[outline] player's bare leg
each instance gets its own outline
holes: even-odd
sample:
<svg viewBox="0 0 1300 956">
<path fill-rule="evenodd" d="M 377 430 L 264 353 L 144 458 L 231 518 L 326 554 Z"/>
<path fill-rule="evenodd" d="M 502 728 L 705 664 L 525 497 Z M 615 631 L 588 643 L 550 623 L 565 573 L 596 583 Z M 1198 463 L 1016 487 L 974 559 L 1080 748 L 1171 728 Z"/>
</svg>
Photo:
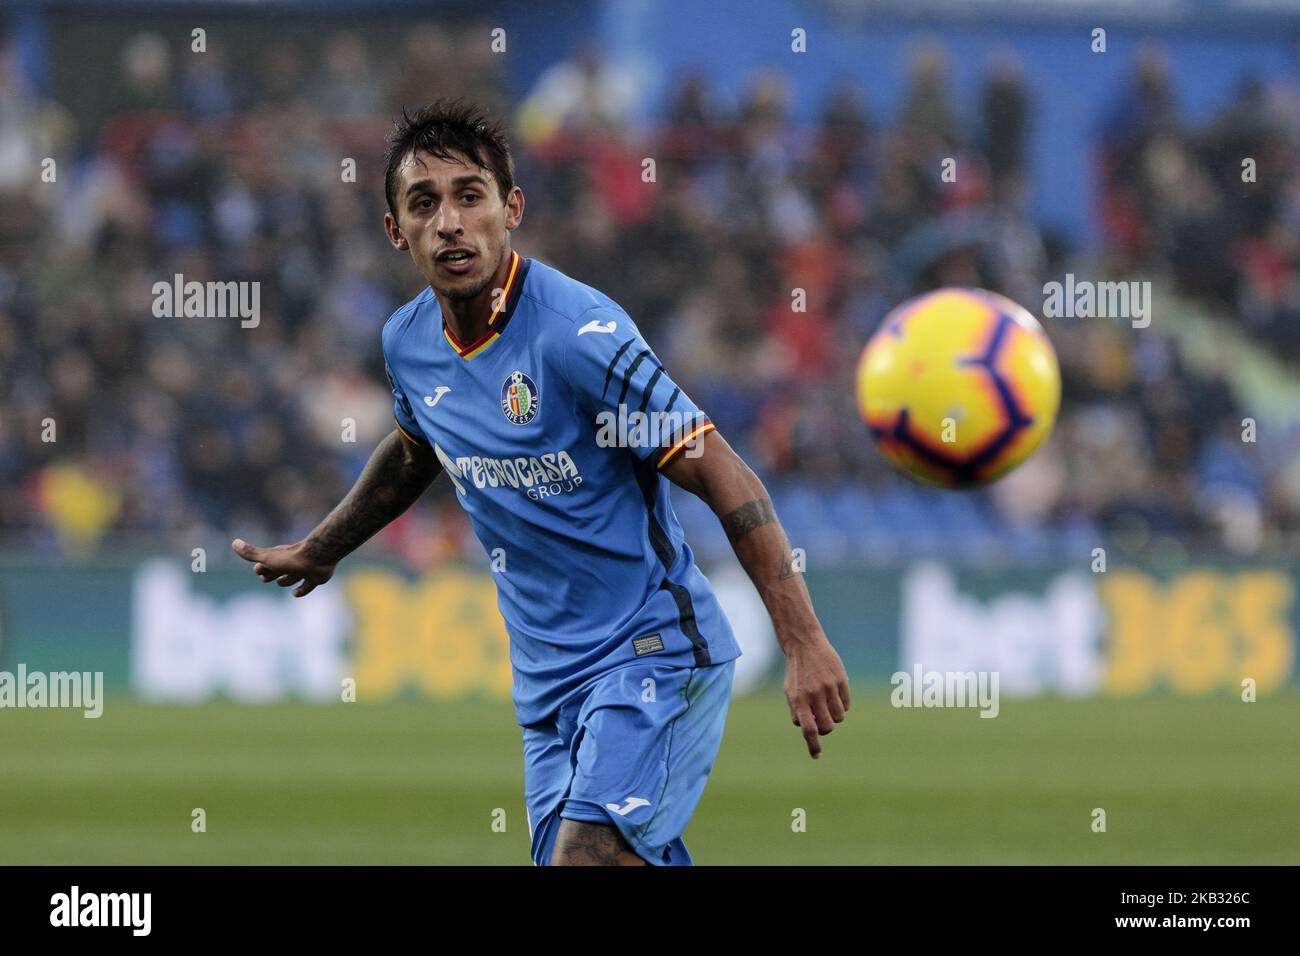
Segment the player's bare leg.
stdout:
<svg viewBox="0 0 1300 956">
<path fill-rule="evenodd" d="M 561 823 L 550 862 L 554 866 L 609 866 L 650 865 L 631 849 L 615 827 L 565 819 Z"/>
</svg>

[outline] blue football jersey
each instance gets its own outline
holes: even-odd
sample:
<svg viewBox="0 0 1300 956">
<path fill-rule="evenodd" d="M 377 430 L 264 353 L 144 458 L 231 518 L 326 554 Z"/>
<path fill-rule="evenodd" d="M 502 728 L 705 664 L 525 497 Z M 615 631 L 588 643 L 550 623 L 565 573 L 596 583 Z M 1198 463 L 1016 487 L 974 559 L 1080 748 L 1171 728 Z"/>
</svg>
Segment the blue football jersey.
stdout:
<svg viewBox="0 0 1300 956">
<path fill-rule="evenodd" d="M 485 551 L 505 565 L 495 572 L 499 606 L 509 635 L 516 717 L 523 726 L 544 719 L 584 682 L 621 665 L 644 659 L 687 668 L 722 663 L 741 655 L 732 630 L 687 544 L 669 500 L 669 483 L 659 470 L 678 455 L 691 454 L 712 423 L 669 376 L 628 315 L 608 296 L 546 265 L 511 252 L 509 279 L 497 300 L 486 335 L 476 342 L 460 343 L 443 322 L 438 301 L 430 288 L 390 316 L 382 332 L 383 351 L 400 429 L 436 453 Z"/>
</svg>

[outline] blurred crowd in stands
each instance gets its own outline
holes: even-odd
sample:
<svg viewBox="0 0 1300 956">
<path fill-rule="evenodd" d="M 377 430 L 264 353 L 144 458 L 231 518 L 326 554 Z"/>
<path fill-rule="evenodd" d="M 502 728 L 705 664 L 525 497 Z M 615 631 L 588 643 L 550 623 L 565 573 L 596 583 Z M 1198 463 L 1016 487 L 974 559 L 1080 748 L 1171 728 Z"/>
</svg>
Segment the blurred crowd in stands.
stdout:
<svg viewBox="0 0 1300 956">
<path fill-rule="evenodd" d="M 760 74 L 736 106 L 723 104 L 702 75 L 682 77 L 654 126 L 628 124 L 629 79 L 586 49 L 553 66 L 519 99 L 486 46 L 431 25 L 381 53 L 352 31 L 322 37 L 319 57 L 284 39 L 265 45 L 250 72 L 214 53 L 192 58 L 147 32 L 124 43 L 106 108 L 91 118 L 22 84 L 11 46 L 0 47 L 0 549 L 35 556 L 222 547 L 234 534 L 262 544 L 296 540 L 336 503 L 393 420 L 378 341 L 383 321 L 422 286 L 409 257 L 388 248 L 382 232 L 382 141 L 397 110 L 449 92 L 469 97 L 507 120 L 528 205 L 515 247 L 609 293 L 634 317 L 668 368 L 768 483 L 793 542 L 817 560 L 887 560 L 929 554 L 994 561 L 1083 560 L 1100 544 L 1134 555 L 1300 553 L 1300 441 L 1262 423 L 1257 442 L 1242 441 L 1243 419 L 1251 416 L 1227 362 L 1190 362 L 1171 322 L 1133 330 L 1126 321 L 1047 321 L 1064 368 L 1064 403 L 1055 436 L 1023 469 L 987 491 L 951 494 L 920 487 L 890 471 L 855 413 L 852 370 L 863 343 L 894 303 L 939 284 L 996 288 L 1039 313 L 1045 283 L 1071 270 L 1154 281 L 1164 302 L 1217 320 L 1237 339 L 1294 372 L 1300 328 L 1300 187 L 1296 89 L 1247 80 L 1211 124 L 1185 123 L 1159 50 L 1143 51 L 1094 138 L 1100 222 L 1098 249 L 1043 230 L 1029 214 L 1034 171 L 1026 151 L 1037 107 L 1013 57 L 991 62 L 978 103 L 955 100 L 941 49 L 916 54 L 905 100 L 887 122 L 859 88 L 835 88 L 815 117 L 793 117 L 788 76 Z M 444 483 L 375 545 L 419 567 L 482 554 Z M 179 273 L 187 280 L 261 282 L 261 320 L 155 318 L 152 286 Z M 674 494 L 690 538 L 707 557 L 727 552 L 726 540 L 701 502 Z M 958 159 L 958 182 L 941 180 L 943 158 Z M 42 179 L 44 157 L 56 159 L 54 183 Z M 805 290 L 806 310 L 791 309 L 793 289 Z M 1243 181 L 1242 156 L 1255 160 L 1253 180 Z"/>
</svg>

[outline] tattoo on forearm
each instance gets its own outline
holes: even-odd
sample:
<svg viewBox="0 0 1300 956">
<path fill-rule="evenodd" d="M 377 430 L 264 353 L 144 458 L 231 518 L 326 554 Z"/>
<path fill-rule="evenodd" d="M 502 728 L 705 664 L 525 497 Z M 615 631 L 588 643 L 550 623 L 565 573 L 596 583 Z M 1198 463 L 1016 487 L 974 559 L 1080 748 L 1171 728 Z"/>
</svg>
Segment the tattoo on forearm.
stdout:
<svg viewBox="0 0 1300 956">
<path fill-rule="evenodd" d="M 405 511 L 427 488 L 437 474 L 411 465 L 400 438 L 393 433 L 378 446 L 352 489 L 323 522 L 306 538 L 305 548 L 312 559 L 327 563 L 336 563 Z"/>
<path fill-rule="evenodd" d="M 784 580 L 789 578 L 795 574 L 792 562 L 792 555 L 787 547 L 778 574 L 778 580 Z"/>
<path fill-rule="evenodd" d="M 722 524 L 730 542 L 734 543 L 759 527 L 778 521 L 770 499 L 755 499 L 738 507 L 722 518 Z"/>
</svg>

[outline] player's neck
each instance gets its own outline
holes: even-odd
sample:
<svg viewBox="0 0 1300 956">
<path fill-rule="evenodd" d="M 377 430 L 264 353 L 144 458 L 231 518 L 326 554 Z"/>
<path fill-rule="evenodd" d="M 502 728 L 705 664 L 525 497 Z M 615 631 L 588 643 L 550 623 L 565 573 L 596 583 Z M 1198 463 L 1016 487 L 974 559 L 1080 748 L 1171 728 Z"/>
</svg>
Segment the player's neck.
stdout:
<svg viewBox="0 0 1300 956">
<path fill-rule="evenodd" d="M 494 275 L 482 292 L 472 298 L 462 299 L 450 299 L 434 289 L 446 325 L 458 341 L 466 343 L 479 341 L 488 331 L 488 321 L 496 304 L 495 297 L 505 288 L 513 256 L 512 249 L 507 245 Z"/>
</svg>

